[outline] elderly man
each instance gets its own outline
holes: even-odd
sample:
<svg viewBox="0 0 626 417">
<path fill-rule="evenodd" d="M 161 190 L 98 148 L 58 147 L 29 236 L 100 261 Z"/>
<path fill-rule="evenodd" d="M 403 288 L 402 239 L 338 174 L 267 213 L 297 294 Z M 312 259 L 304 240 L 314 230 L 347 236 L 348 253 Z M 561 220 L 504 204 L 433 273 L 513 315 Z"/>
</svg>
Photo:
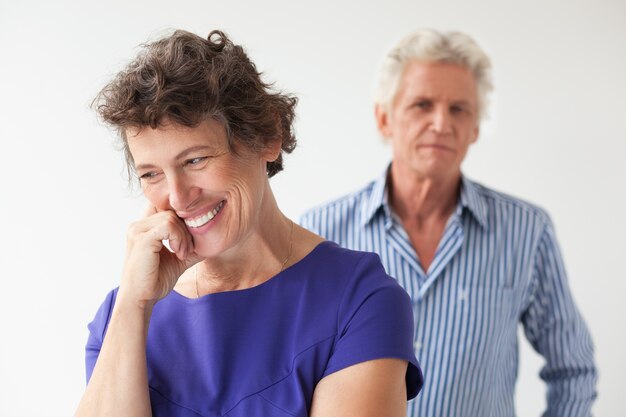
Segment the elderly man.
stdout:
<svg viewBox="0 0 626 417">
<path fill-rule="evenodd" d="M 361 190 L 304 214 L 300 223 L 313 231 L 348 248 L 378 252 L 389 275 L 396 277 L 412 298 L 415 317 L 415 349 L 424 371 L 425 383 L 422 395 L 409 405 L 409 416 L 432 417 L 452 416 L 457 417 L 515 416 L 514 391 L 518 367 L 517 327 L 520 322 L 532 347 L 546 359 L 540 375 L 547 385 L 547 416 L 588 416 L 595 396 L 596 372 L 590 335 L 572 297 L 551 221 L 545 211 L 531 204 L 495 191 L 470 180 L 462 174 L 461 166 L 468 149 L 478 138 L 480 120 L 485 111 L 487 95 L 491 89 L 489 58 L 472 39 L 464 34 L 419 30 L 405 38 L 385 57 L 375 102 L 375 115 L 379 131 L 392 145 L 393 160 L 385 172 Z"/>
</svg>

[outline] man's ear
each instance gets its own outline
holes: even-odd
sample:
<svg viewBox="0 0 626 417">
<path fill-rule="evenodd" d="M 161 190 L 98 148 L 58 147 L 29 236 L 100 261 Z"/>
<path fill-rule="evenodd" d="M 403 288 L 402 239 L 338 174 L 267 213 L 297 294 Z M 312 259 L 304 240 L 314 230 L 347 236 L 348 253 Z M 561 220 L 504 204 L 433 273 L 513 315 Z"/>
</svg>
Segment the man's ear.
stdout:
<svg viewBox="0 0 626 417">
<path fill-rule="evenodd" d="M 389 117 L 390 119 L 389 113 L 386 108 L 386 106 L 380 104 L 376 104 L 374 110 L 377 127 L 381 135 L 385 138 L 391 137 L 391 131 L 390 122 Z"/>
<path fill-rule="evenodd" d="M 477 124 L 475 128 L 473 133 L 473 137 L 471 142 L 472 144 L 476 142 L 478 139 L 480 131 L 480 126 Z"/>
</svg>

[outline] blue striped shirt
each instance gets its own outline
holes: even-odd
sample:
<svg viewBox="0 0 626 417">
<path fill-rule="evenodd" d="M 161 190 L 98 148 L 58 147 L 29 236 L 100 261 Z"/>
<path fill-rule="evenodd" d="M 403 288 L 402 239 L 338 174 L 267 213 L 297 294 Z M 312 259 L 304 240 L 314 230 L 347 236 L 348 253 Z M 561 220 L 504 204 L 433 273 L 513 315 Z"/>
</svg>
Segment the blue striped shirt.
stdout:
<svg viewBox="0 0 626 417">
<path fill-rule="evenodd" d="M 518 346 L 517 327 L 520 322 L 531 345 L 547 361 L 539 375 L 548 385 L 548 409 L 544 417 L 590 416 L 597 377 L 590 334 L 572 298 L 552 224 L 547 214 L 540 208 L 482 186 L 463 177 L 458 204 L 446 227 L 429 270 L 424 272 L 406 231 L 387 201 L 386 172 L 361 190 L 304 214 L 300 221 L 303 226 L 345 247 L 378 253 L 389 275 L 395 277 L 412 298 L 415 317 L 415 351 L 423 370 L 425 382 L 422 393 L 408 405 L 408 416 L 433 417 L 511 417 L 515 415 L 514 391 L 518 368 Z"/>
</svg>

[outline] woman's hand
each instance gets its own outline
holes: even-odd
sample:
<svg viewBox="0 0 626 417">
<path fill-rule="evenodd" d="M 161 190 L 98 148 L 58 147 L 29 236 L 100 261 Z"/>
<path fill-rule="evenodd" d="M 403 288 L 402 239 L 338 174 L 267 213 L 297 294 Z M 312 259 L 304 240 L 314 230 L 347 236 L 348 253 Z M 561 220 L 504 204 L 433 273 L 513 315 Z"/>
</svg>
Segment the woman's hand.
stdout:
<svg viewBox="0 0 626 417">
<path fill-rule="evenodd" d="M 146 343 L 151 312 L 154 303 L 168 294 L 184 271 L 201 260 L 194 251 L 193 239 L 182 220 L 172 211 L 157 211 L 155 207 L 150 207 L 143 218 L 130 226 L 128 231 L 126 257 L 121 284 L 97 361 L 87 388 L 76 413 L 76 417 L 113 416 L 152 416 L 149 393 L 146 351 Z M 162 242 L 167 239 L 173 252 L 169 251 Z"/>
<path fill-rule="evenodd" d="M 144 218 L 132 224 L 128 229 L 126 259 L 118 297 L 128 301 L 136 303 L 140 306 L 152 305 L 169 293 L 185 270 L 201 260 L 194 252 L 193 239 L 182 220 L 172 211 L 159 211 L 151 205 L 146 212 Z M 172 252 L 162 243 L 167 239 Z"/>
</svg>

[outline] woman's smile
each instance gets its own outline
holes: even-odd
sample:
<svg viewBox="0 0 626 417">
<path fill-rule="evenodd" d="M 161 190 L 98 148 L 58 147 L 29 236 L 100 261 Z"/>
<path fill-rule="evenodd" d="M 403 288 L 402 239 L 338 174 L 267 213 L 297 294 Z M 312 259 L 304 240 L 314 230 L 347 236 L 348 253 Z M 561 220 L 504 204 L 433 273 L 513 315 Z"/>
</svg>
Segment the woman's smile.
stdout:
<svg viewBox="0 0 626 417">
<path fill-rule="evenodd" d="M 212 228 L 223 209 L 226 204 L 226 200 L 221 200 L 215 207 L 209 210 L 204 214 L 191 218 L 184 218 L 183 220 L 190 234 L 195 235 L 202 235 L 207 231 Z"/>
<path fill-rule="evenodd" d="M 213 219 L 220 211 L 225 204 L 225 200 L 222 200 L 212 209 L 205 214 L 193 218 L 183 219 L 186 225 L 191 228 L 198 228 L 205 225 Z"/>
</svg>

